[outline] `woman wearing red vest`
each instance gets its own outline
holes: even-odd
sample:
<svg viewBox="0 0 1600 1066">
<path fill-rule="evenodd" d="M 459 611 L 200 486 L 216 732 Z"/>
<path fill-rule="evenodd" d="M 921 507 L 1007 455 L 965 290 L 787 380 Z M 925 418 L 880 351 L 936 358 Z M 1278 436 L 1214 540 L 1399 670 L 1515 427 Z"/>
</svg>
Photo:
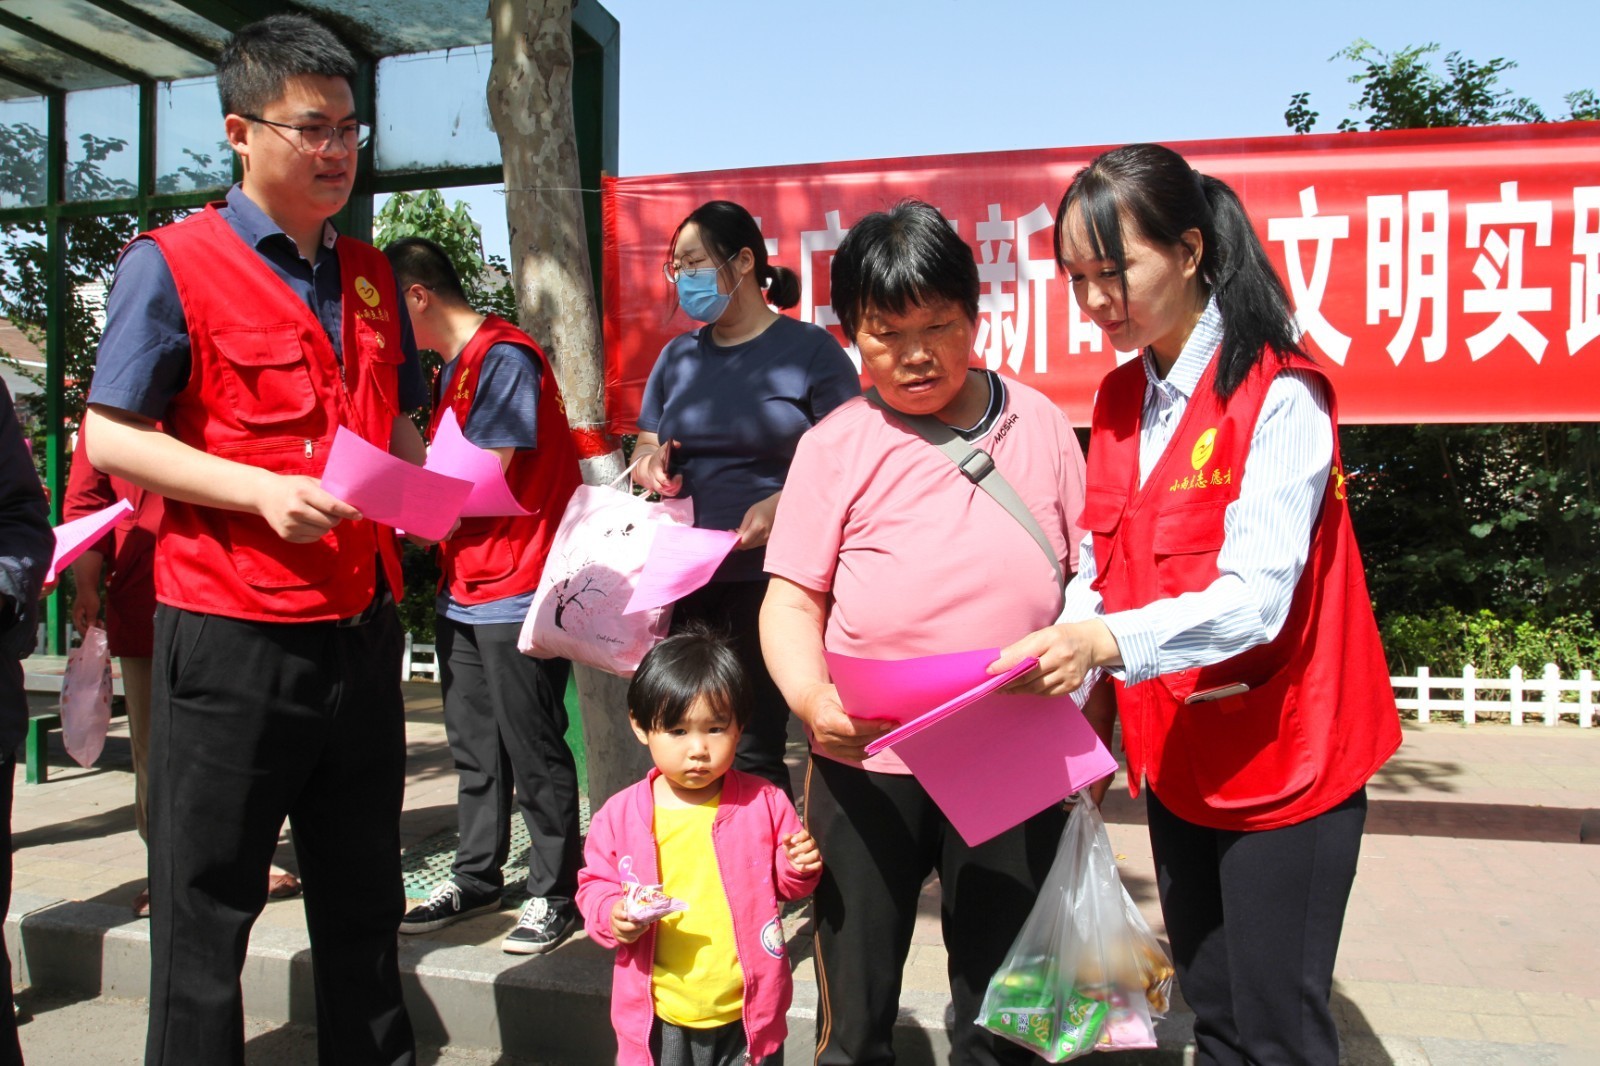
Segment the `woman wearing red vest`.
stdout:
<svg viewBox="0 0 1600 1066">
<path fill-rule="evenodd" d="M 1132 794 L 1144 787 L 1162 908 L 1185 998 L 1196 1013 L 1197 1063 L 1336 1064 L 1340 1044 L 1329 1005 L 1333 967 L 1366 812 L 1365 782 L 1399 746 L 1398 718 L 1348 513 L 1330 384 L 1301 348 L 1287 298 L 1234 191 L 1162 146 L 1144 144 L 1106 152 L 1074 177 L 1057 211 L 1056 254 L 1081 306 L 1118 349 L 1143 351 L 1103 380 L 1094 407 L 1080 563 L 1059 623 L 1008 647 L 994 670 L 1032 653 L 1042 664 L 1022 687 L 1047 693 L 1094 685 L 1104 670 L 1116 688 Z"/>
</svg>

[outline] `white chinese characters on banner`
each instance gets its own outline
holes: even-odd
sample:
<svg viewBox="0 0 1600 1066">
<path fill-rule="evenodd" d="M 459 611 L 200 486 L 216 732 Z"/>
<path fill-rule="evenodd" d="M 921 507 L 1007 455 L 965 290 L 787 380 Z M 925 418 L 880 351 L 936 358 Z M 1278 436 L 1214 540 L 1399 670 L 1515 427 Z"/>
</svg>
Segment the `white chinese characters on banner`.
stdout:
<svg viewBox="0 0 1600 1066">
<path fill-rule="evenodd" d="M 1569 328 L 1566 332 L 1568 355 L 1576 355 L 1580 349 L 1600 338 L 1600 186 L 1586 186 L 1573 189 L 1573 262 L 1570 269 L 1571 277 Z"/>
<path fill-rule="evenodd" d="M 815 279 L 818 254 L 837 250 L 848 230 L 841 227 L 841 213 L 838 209 L 824 212 L 824 228 L 820 230 L 805 230 L 800 233 L 800 278 L 801 288 L 799 314 L 800 319 L 828 328 L 840 326 L 830 304 L 817 302 Z M 850 337 L 846 342 L 846 351 L 857 370 L 861 368 L 859 351 Z M 831 264 L 832 258 L 830 253 L 823 262 Z"/>
<path fill-rule="evenodd" d="M 1268 240 L 1283 242 L 1287 279 L 1299 326 L 1333 362 L 1343 365 L 1351 342 L 1349 337 L 1340 332 L 1324 317 L 1321 306 L 1329 282 L 1335 240 L 1349 237 L 1349 216 L 1319 216 L 1315 186 L 1300 190 L 1299 199 L 1302 213 L 1300 217 L 1273 218 L 1268 220 Z M 1300 251 L 1302 240 L 1314 244 L 1313 265 L 1308 279 Z"/>
<path fill-rule="evenodd" d="M 1471 314 L 1492 314 L 1496 317 L 1483 329 L 1467 338 L 1466 345 L 1473 362 L 1483 358 L 1508 339 L 1513 339 L 1537 362 L 1541 360 L 1548 339 L 1523 316 L 1527 313 L 1549 311 L 1553 303 L 1550 287 L 1523 287 L 1525 241 L 1531 226 L 1536 248 L 1551 245 L 1553 206 L 1550 201 L 1519 201 L 1517 181 L 1502 182 L 1500 201 L 1467 205 L 1466 216 L 1466 247 L 1483 249 L 1471 271 L 1484 288 L 1464 292 L 1463 310 Z"/>
<path fill-rule="evenodd" d="M 1381 317 L 1401 316 L 1401 323 L 1386 347 L 1394 363 L 1398 366 L 1411 347 L 1425 304 L 1429 315 L 1429 327 L 1421 342 L 1425 362 L 1435 362 L 1444 356 L 1448 340 L 1448 273 L 1449 195 L 1447 190 L 1427 190 L 1398 195 L 1382 195 L 1368 197 L 1367 325 L 1379 325 Z"/>
<path fill-rule="evenodd" d="M 1003 364 L 1014 373 L 1020 371 L 1031 334 L 1033 341 L 1033 373 L 1046 374 L 1048 367 L 1048 283 L 1057 276 L 1054 258 L 1032 256 L 1030 248 L 1034 235 L 1052 229 L 1053 214 L 1044 203 L 1014 221 L 1001 218 L 1001 204 L 989 203 L 987 219 L 978 222 L 976 230 L 980 292 L 975 350 L 992 370 Z"/>
</svg>

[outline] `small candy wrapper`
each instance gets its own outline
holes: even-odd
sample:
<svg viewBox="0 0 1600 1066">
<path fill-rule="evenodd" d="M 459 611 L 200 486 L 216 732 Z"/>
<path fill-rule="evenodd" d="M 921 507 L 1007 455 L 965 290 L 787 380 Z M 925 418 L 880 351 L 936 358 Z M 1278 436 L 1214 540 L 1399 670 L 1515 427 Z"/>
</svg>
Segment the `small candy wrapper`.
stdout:
<svg viewBox="0 0 1600 1066">
<path fill-rule="evenodd" d="M 634 882 L 623 884 L 624 892 L 623 898 L 624 916 L 631 922 L 653 922 L 671 913 L 689 910 L 688 902 L 665 895 L 660 884 L 647 885 Z"/>
</svg>

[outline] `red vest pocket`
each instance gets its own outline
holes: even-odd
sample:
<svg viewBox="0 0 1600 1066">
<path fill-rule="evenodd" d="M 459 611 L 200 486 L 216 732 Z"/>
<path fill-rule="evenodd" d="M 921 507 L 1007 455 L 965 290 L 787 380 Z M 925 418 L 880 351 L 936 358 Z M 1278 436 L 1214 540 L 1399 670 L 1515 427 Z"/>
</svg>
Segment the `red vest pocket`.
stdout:
<svg viewBox="0 0 1600 1066">
<path fill-rule="evenodd" d="M 1152 542 L 1162 596 L 1172 596 L 1206 588 L 1218 575 L 1216 560 L 1224 540 L 1224 514 L 1228 501 L 1217 500 L 1163 510 L 1156 516 Z"/>
<path fill-rule="evenodd" d="M 298 544 L 283 540 L 263 518 L 239 514 L 223 528 L 231 542 L 223 545 L 240 578 L 253 587 L 265 589 L 294 589 L 318 585 L 330 579 L 334 573 L 339 554 L 336 536 L 332 531 L 316 541 Z"/>
<path fill-rule="evenodd" d="M 1180 759 L 1187 765 L 1183 768 L 1164 766 L 1156 779 L 1158 783 L 1175 770 L 1193 780 L 1208 806 L 1221 809 L 1244 809 L 1281 805 L 1314 783 L 1318 765 L 1305 738 L 1298 710 L 1298 691 L 1292 671 L 1282 670 L 1264 685 L 1247 693 L 1174 708 L 1174 731 L 1167 741 L 1162 763 Z"/>
<path fill-rule="evenodd" d="M 244 424 L 267 426 L 297 420 L 306 416 L 316 404 L 317 396 L 297 326 L 292 322 L 263 327 L 230 327 L 211 331 L 211 340 L 223 356 L 223 383 L 234 415 Z"/>
</svg>

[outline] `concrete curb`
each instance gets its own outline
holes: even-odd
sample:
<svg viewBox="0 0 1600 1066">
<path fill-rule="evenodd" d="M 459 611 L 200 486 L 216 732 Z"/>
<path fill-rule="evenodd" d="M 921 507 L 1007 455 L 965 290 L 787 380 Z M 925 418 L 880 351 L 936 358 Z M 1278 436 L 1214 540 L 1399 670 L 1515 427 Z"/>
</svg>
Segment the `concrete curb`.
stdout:
<svg viewBox="0 0 1600 1066">
<path fill-rule="evenodd" d="M 603 1066 L 613 1061 L 614 1043 L 609 1018 L 612 955 L 579 935 L 547 957 L 505 956 L 494 942 L 484 945 L 453 943 L 424 936 L 401 938 L 400 963 L 407 1006 L 420 1044 L 502 1050 L 508 1055 L 570 1066 Z M 149 926 L 120 907 L 17 892 L 5 925 L 16 983 L 47 990 L 136 999 L 148 998 Z M 305 932 L 258 926 L 252 934 L 242 980 L 246 1015 L 271 1023 L 314 1025 L 315 1009 L 309 943 Z M 904 993 L 895 1038 L 898 1060 L 908 1066 L 930 1066 L 948 1061 L 950 1050 L 945 1024 L 946 997 L 910 991 Z M 1162 1046 L 1147 1052 L 1118 1052 L 1116 1062 L 1125 1066 L 1178 1066 L 1185 1063 L 1192 1019 L 1177 1011 L 1157 1028 Z M 801 1065 L 812 1058 L 816 1010 L 815 985 L 799 980 L 789 1015 L 788 1061 Z"/>
</svg>

